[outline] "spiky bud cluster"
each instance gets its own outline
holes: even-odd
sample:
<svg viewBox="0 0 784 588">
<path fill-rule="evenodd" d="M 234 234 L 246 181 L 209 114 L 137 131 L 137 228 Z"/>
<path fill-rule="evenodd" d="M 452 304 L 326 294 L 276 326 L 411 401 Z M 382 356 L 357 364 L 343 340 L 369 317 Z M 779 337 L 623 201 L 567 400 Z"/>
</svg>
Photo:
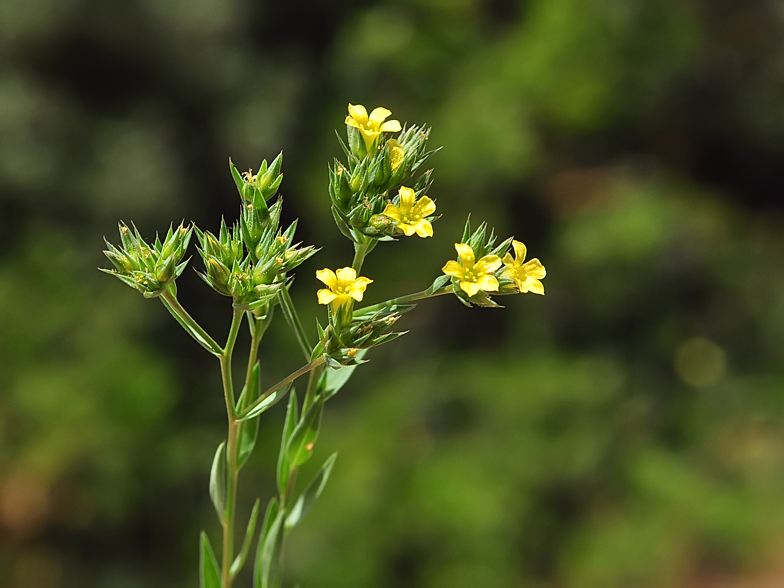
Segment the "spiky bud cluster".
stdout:
<svg viewBox="0 0 784 588">
<path fill-rule="evenodd" d="M 365 144 L 357 129 L 347 125 L 349 147 L 338 137 L 347 159 L 346 165 L 336 159 L 329 169 L 329 191 L 332 202 L 332 212 L 338 227 L 345 236 L 357 244 L 372 239 L 389 239 L 396 231 L 395 223 L 381 215 L 389 201 L 389 192 L 404 185 L 413 187 L 417 193 L 426 192 L 431 183 L 431 169 L 415 177 L 416 173 L 426 160 L 436 150 L 426 151 L 430 129 L 423 126 L 413 126 L 403 129 L 397 138 L 375 143 L 375 147 L 368 153 L 365 149 Z"/>
<path fill-rule="evenodd" d="M 198 249 L 205 265 L 205 271 L 198 274 L 218 293 L 234 298 L 235 306 L 258 311 L 272 300 L 286 281 L 286 274 L 314 254 L 318 250 L 311 246 L 303 247 L 293 241 L 298 221 L 294 221 L 284 232 L 279 227 L 282 202 L 279 198 L 273 205 L 268 207 L 266 200 L 268 194 L 274 194 L 281 177 L 278 173 L 280 166 L 280 155 L 267 170 L 266 163 L 261 164 L 266 173 L 259 172 L 257 176 L 248 175 L 251 181 L 238 186 L 243 202 L 239 221 L 229 228 L 223 220 L 218 235 L 196 229 L 199 245 Z M 236 168 L 231 164 L 232 174 L 236 176 Z M 253 202 L 247 199 L 249 194 Z"/>
<path fill-rule="evenodd" d="M 171 225 L 163 242 L 157 234 L 153 245 L 146 243 L 135 226 L 131 228 L 120 221 L 119 230 L 122 245 L 118 248 L 105 240 L 107 247 L 104 253 L 114 266 L 114 270 L 100 270 L 113 275 L 128 285 L 137 289 L 149 298 L 158 296 L 180 275 L 187 265 L 187 261 L 182 261 L 194 227 L 181 224 L 174 230 Z"/>
<path fill-rule="evenodd" d="M 362 358 L 366 350 L 390 341 L 406 333 L 404 332 L 390 332 L 391 328 L 403 314 L 414 308 L 415 305 L 386 304 L 380 308 L 374 308 L 354 313 L 349 323 L 341 328 L 339 333 L 332 324 L 323 329 L 319 324 L 319 343 L 314 354 L 324 355 L 332 368 L 341 365 L 357 365 L 364 362 Z"/>
</svg>

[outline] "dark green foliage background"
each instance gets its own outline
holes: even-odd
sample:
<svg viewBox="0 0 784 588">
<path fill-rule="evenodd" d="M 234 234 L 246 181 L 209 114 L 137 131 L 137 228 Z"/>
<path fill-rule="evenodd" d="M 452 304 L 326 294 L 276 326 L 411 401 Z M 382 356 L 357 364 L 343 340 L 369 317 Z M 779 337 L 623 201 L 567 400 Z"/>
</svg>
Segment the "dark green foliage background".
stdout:
<svg viewBox="0 0 784 588">
<path fill-rule="evenodd" d="M 0 5 L 0 585 L 12 588 L 132 588 L 196 586 L 198 530 L 217 531 L 207 492 L 208 465 L 225 429 L 217 364 L 182 332 L 161 307 L 101 273 L 103 236 L 115 239 L 117 220 L 133 221 L 148 238 L 185 218 L 211 231 L 236 218 L 238 201 L 225 160 L 246 169 L 284 149 L 284 217 L 300 219 L 300 238 L 324 249 L 300 268 L 293 292 L 307 325 L 314 325 L 318 268 L 348 266 L 352 251 L 330 220 L 326 164 L 339 153 L 333 130 L 342 132 L 347 102 L 387 106 L 400 121 L 433 124 L 432 142 L 445 148 L 432 159 L 440 220 L 433 239 L 381 244 L 365 265 L 369 302 L 427 287 L 452 252 L 467 213 L 522 241 L 547 265 L 546 295 L 504 298 L 505 310 L 467 309 L 448 297 L 422 303 L 403 323 L 412 333 L 378 350 L 327 409 L 314 467 L 336 448 L 340 455 L 321 501 L 288 542 L 286 586 L 398 588 L 599 588 L 736 586 L 739 580 L 775 582 L 784 557 L 784 228 L 781 193 L 784 176 L 784 12 L 773 0 L 453 0 L 262 2 L 247 0 L 4 0 Z M 272 494 L 282 408 L 262 416 L 259 450 L 241 477 L 241 504 Z M 230 316 L 227 304 L 188 270 L 179 282 L 182 301 L 216 338 L 223 339 Z M 280 320 L 263 344 L 263 378 L 271 382 L 299 365 L 297 344 Z M 709 338 L 713 355 L 683 355 L 693 337 Z"/>
</svg>

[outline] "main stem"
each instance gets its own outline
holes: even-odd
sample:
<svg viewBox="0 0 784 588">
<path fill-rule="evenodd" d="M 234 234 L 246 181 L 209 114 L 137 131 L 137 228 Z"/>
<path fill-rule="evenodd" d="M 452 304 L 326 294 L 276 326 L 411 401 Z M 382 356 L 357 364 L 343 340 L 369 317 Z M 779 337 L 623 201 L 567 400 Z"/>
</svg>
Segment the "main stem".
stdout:
<svg viewBox="0 0 784 588">
<path fill-rule="evenodd" d="M 244 312 L 235 308 L 226 345 L 220 357 L 220 362 L 224 392 L 227 410 L 228 422 L 227 457 L 226 503 L 223 521 L 223 537 L 222 588 L 230 588 L 233 579 L 230 573 L 230 569 L 233 557 L 234 526 L 238 470 L 237 465 L 237 443 L 240 424 L 237 418 L 237 411 L 232 378 L 232 355 Z"/>
</svg>

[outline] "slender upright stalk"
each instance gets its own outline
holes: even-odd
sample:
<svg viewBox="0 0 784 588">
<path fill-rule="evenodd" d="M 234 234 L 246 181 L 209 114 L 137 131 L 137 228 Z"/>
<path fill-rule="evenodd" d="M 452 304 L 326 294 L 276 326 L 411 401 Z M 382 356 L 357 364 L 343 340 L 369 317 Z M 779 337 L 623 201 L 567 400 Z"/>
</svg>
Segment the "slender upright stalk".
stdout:
<svg viewBox="0 0 784 588">
<path fill-rule="evenodd" d="M 233 557 L 234 526 L 238 470 L 237 469 L 237 443 L 240 423 L 237 419 L 235 398 L 232 377 L 232 355 L 244 312 L 235 308 L 226 345 L 220 359 L 222 377 L 228 420 L 227 458 L 226 503 L 223 524 L 223 541 L 222 584 L 223 588 L 230 588 L 232 580 L 230 569 Z"/>
</svg>

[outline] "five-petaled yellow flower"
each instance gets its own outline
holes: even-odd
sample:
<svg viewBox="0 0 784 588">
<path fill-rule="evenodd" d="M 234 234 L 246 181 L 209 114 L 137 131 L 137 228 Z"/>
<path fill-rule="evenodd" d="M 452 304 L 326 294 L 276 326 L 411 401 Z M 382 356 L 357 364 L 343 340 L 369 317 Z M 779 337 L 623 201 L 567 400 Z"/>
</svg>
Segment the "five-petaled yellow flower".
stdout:
<svg viewBox="0 0 784 588">
<path fill-rule="evenodd" d="M 455 247 L 461 262 L 449 260 L 442 269 L 443 273 L 458 279 L 460 287 L 469 297 L 473 296 L 481 290 L 491 292 L 498 291 L 499 287 L 498 280 L 492 275 L 503 263 L 497 255 L 486 255 L 476 262 L 474 252 L 470 245 L 463 243 L 456 243 Z"/>
<path fill-rule="evenodd" d="M 428 196 L 423 196 L 417 200 L 413 189 L 402 186 L 399 190 L 400 202 L 400 207 L 388 203 L 382 214 L 396 221 L 398 226 L 406 236 L 411 236 L 415 233 L 421 237 L 433 237 L 432 225 L 425 217 L 433 214 L 437 208 L 435 204 Z"/>
<path fill-rule="evenodd" d="M 391 111 L 382 107 L 376 107 L 369 116 L 364 106 L 348 104 L 349 115 L 346 117 L 345 124 L 357 128 L 362 135 L 365 143 L 366 148 L 369 152 L 377 137 L 383 132 L 397 132 L 401 130 L 401 126 L 398 120 L 391 120 L 384 122 L 391 114 Z"/>
<path fill-rule="evenodd" d="M 545 277 L 546 273 L 545 267 L 541 264 L 538 258 L 531 259 L 527 262 L 524 262 L 527 251 L 526 246 L 519 241 L 513 240 L 512 244 L 515 254 L 515 259 L 509 252 L 504 256 L 503 261 L 506 267 L 502 275 L 512 279 L 521 293 L 533 292 L 534 293 L 544 295 L 544 287 L 540 280 Z"/>
<path fill-rule="evenodd" d="M 362 301 L 366 286 L 374 281 L 364 277 L 357 277 L 356 272 L 353 268 L 347 267 L 338 269 L 336 273 L 329 269 L 325 268 L 316 272 L 316 277 L 328 287 L 328 289 L 320 289 L 317 293 L 319 304 L 332 304 L 336 308 L 351 300 Z"/>
</svg>

